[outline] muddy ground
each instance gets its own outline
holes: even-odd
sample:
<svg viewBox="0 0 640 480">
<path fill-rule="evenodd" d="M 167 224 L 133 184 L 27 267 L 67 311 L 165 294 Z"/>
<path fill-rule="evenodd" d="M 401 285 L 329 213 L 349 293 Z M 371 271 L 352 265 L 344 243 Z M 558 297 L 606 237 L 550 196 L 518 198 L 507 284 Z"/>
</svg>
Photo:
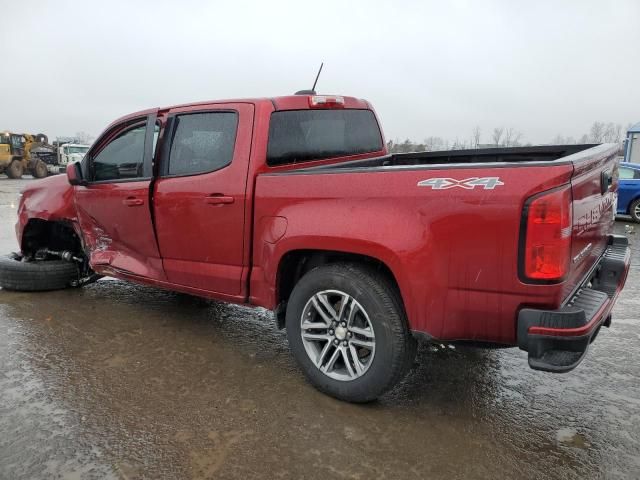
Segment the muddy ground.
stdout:
<svg viewBox="0 0 640 480">
<path fill-rule="evenodd" d="M 227 305 L 107 279 L 83 289 L 34 294 L 0 291 L 0 479 L 246 478 L 640 478 L 640 224 L 632 238 L 635 257 L 626 289 L 615 308 L 612 329 L 602 331 L 583 364 L 570 374 L 554 375 L 529 370 L 525 353 L 517 349 L 489 350 L 421 345 L 416 366 L 402 383 L 376 403 L 360 407 L 333 400 L 308 385 L 290 357 L 284 332 L 275 329 L 269 312 Z M 14 227 L 16 192 L 31 180 L 12 181 L 0 180 L 0 247 L 3 252 L 15 251 Z M 629 220 L 620 220 L 615 229 L 622 233 Z"/>
</svg>

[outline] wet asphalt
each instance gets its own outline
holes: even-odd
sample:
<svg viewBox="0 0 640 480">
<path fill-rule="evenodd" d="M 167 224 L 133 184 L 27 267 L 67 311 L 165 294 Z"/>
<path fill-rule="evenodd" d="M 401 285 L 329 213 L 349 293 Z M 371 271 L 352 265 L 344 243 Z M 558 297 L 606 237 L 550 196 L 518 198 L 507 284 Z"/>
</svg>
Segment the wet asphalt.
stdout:
<svg viewBox="0 0 640 480">
<path fill-rule="evenodd" d="M 285 332 L 276 330 L 270 312 L 234 306 L 106 279 L 82 289 L 42 293 L 0 292 L 0 479 L 45 479 L 354 478 L 559 478 L 640 478 L 640 225 L 635 225 L 636 234 L 629 235 L 633 245 L 633 266 L 625 289 L 615 308 L 612 329 L 603 329 L 583 364 L 569 374 L 555 375 L 529 370 L 525 353 L 515 349 L 491 350 L 421 344 L 414 369 L 400 385 L 375 403 L 359 406 L 335 401 L 308 385 L 289 354 Z M 16 192 L 32 179 L 13 181 L 0 177 L 0 247 L 4 253 L 17 249 L 14 234 Z M 630 220 L 619 220 L 615 229 L 622 234 Z"/>
</svg>

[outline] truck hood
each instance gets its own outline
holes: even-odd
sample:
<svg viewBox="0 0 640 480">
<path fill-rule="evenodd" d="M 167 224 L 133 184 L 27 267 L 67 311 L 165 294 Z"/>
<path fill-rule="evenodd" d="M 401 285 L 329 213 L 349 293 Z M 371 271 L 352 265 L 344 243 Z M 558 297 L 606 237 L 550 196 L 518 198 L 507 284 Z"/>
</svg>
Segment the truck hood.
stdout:
<svg viewBox="0 0 640 480">
<path fill-rule="evenodd" d="M 85 154 L 81 153 L 72 153 L 67 156 L 68 158 L 68 162 L 71 162 L 80 161 L 84 158 Z"/>
<path fill-rule="evenodd" d="M 35 218 L 50 221 L 64 221 L 75 222 L 76 217 L 75 206 L 73 198 L 73 188 L 68 182 L 66 175 L 57 175 L 30 182 L 21 192 L 21 197 L 18 208 L 18 223 L 16 226 L 16 230 L 21 232 L 28 220 Z"/>
</svg>

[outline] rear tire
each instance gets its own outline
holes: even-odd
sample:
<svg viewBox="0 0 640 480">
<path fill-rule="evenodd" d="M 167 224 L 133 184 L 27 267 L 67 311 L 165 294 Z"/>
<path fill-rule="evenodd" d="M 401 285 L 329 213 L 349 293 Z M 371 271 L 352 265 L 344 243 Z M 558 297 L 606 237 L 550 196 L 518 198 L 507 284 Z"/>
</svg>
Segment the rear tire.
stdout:
<svg viewBox="0 0 640 480">
<path fill-rule="evenodd" d="M 640 223 L 640 199 L 638 199 L 631 203 L 629 210 L 630 215 L 634 221 Z"/>
<path fill-rule="evenodd" d="M 409 330 L 401 300 L 395 289 L 387 278 L 374 268 L 351 263 L 340 263 L 317 267 L 305 274 L 295 287 L 289 299 L 286 314 L 287 335 L 292 353 L 306 377 L 317 389 L 340 400 L 357 403 L 363 403 L 373 401 L 397 384 L 405 375 L 413 363 L 417 345 Z"/>
<path fill-rule="evenodd" d="M 31 171 L 32 175 L 36 178 L 44 178 L 48 176 L 48 172 L 47 165 L 42 160 L 38 160 L 35 165 Z"/>
<path fill-rule="evenodd" d="M 23 262 L 19 255 L 13 254 L 12 255 L 0 257 L 0 287 L 7 290 L 22 291 L 40 291 L 57 290 L 67 288 L 71 286 L 71 282 L 79 279 L 79 270 L 76 264 L 62 260 Z"/>
<path fill-rule="evenodd" d="M 14 159 L 6 169 L 5 172 L 7 176 L 11 179 L 20 179 L 23 174 L 23 165 L 21 160 Z"/>
</svg>

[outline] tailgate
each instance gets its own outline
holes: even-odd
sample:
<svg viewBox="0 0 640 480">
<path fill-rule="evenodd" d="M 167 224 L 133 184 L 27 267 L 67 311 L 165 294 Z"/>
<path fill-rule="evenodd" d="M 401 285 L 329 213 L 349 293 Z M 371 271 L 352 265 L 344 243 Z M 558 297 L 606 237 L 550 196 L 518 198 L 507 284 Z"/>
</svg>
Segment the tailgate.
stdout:
<svg viewBox="0 0 640 480">
<path fill-rule="evenodd" d="M 618 175 L 616 158 L 618 146 L 614 144 L 603 144 L 565 158 L 572 161 L 574 168 L 571 182 L 573 201 L 573 221 L 570 276 L 567 283 L 571 290 L 576 287 L 596 264 L 606 247 L 608 235 L 612 233 L 616 209 L 618 184 L 617 179 Z"/>
</svg>

